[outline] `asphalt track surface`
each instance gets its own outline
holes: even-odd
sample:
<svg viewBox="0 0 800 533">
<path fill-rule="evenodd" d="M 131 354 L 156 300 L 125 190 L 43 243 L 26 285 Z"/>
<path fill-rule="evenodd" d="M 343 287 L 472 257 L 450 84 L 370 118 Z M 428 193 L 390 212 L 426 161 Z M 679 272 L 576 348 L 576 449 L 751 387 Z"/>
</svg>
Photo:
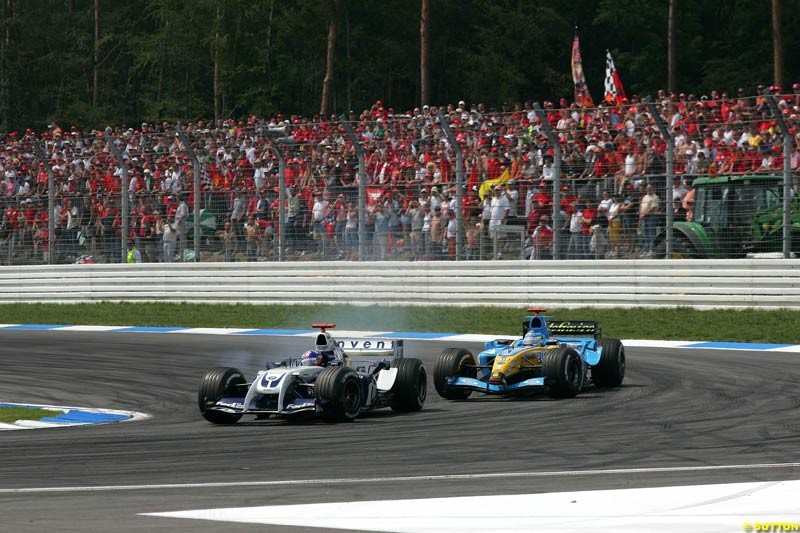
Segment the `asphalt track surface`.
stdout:
<svg viewBox="0 0 800 533">
<path fill-rule="evenodd" d="M 784 464 L 800 462 L 800 392 L 797 387 L 797 353 L 639 348 L 627 348 L 627 374 L 623 387 L 615 390 L 587 390 L 574 399 L 557 401 L 544 397 L 509 399 L 474 396 L 460 403 L 439 399 L 430 383 L 434 362 L 444 343 L 406 340 L 406 355 L 422 358 L 429 373 L 429 395 L 423 412 L 399 415 L 387 410 L 368 414 L 353 423 L 334 425 L 321 422 L 246 421 L 228 427 L 209 424 L 198 413 L 195 394 L 203 373 L 213 366 L 237 366 L 249 377 L 268 360 L 304 351 L 310 338 L 33 331 L 0 331 L 0 400 L 145 411 L 153 418 L 127 424 L 0 432 L 0 530 L 12 532 L 75 531 L 133 532 L 224 531 L 316 532 L 322 529 L 213 522 L 139 515 L 154 512 L 280 504 L 525 493 L 800 479 L 800 468 Z"/>
</svg>

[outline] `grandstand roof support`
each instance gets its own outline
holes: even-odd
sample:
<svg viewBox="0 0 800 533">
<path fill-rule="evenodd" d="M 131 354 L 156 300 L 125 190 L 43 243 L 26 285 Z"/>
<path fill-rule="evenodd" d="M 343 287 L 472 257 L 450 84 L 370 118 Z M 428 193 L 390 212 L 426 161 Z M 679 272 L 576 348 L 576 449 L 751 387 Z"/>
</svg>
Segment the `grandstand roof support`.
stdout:
<svg viewBox="0 0 800 533">
<path fill-rule="evenodd" d="M 365 153 L 352 127 L 343 113 L 339 118 L 343 126 L 348 137 L 353 144 L 357 154 L 358 160 L 358 228 L 359 241 L 358 246 L 359 261 L 364 261 L 366 256 L 366 197 L 365 184 L 366 180 L 365 161 Z"/>
<path fill-rule="evenodd" d="M 673 246 L 673 232 L 670 230 L 673 226 L 674 213 L 673 210 L 673 189 L 674 167 L 674 138 L 671 133 L 661 114 L 648 96 L 643 100 L 654 121 L 656 126 L 664 139 L 666 143 L 666 166 L 664 210 L 666 219 L 665 224 L 665 234 L 666 258 L 672 258 Z"/>
<path fill-rule="evenodd" d="M 48 179 L 48 260 L 48 264 L 53 264 L 53 260 L 55 247 L 55 219 L 53 211 L 55 203 L 55 183 L 52 168 L 48 163 L 47 154 L 37 139 L 31 138 L 32 144 L 37 155 L 44 166 Z"/>
<path fill-rule="evenodd" d="M 441 127 L 456 155 L 456 209 L 457 230 L 456 243 L 456 262 L 462 258 L 463 244 L 463 238 L 465 226 L 463 218 L 464 176 L 464 168 L 462 151 L 453 134 L 448 122 L 441 109 L 438 109 L 438 116 Z"/>
<path fill-rule="evenodd" d="M 129 233 L 129 220 L 130 216 L 129 199 L 129 169 L 118 149 L 111 134 L 111 128 L 107 128 L 104 133 L 104 137 L 110 150 L 117 161 L 120 167 L 122 173 L 121 198 L 121 219 L 120 262 L 127 263 L 127 240 Z"/>
<path fill-rule="evenodd" d="M 559 141 L 548 121 L 545 113 L 537 101 L 533 105 L 535 113 L 541 124 L 542 129 L 549 142 L 554 149 L 553 203 L 552 223 L 553 231 L 553 260 L 561 259 L 560 255 L 562 234 L 561 229 L 562 224 L 560 207 L 561 201 L 561 163 L 562 153 Z"/>
<path fill-rule="evenodd" d="M 200 205 L 201 193 L 200 189 L 201 173 L 201 165 L 184 132 L 179 126 L 176 126 L 176 132 L 186 151 L 192 161 L 193 173 L 193 196 L 194 200 L 193 205 L 193 234 L 194 261 L 198 262 L 200 259 L 201 248 L 200 243 L 201 232 L 200 225 Z"/>
<path fill-rule="evenodd" d="M 286 171 L 286 160 L 284 155 L 280 148 L 276 145 L 277 141 L 271 140 L 268 146 L 273 153 L 277 158 L 279 163 L 278 184 L 279 193 L 278 201 L 279 205 L 278 216 L 278 226 L 276 234 L 278 241 L 278 261 L 285 261 L 286 245 L 286 183 L 285 179 Z"/>
<path fill-rule="evenodd" d="M 783 227 L 782 236 L 782 251 L 784 258 L 790 258 L 791 254 L 791 195 L 792 173 L 791 164 L 792 142 L 792 135 L 774 98 L 767 89 L 765 92 L 765 99 L 771 111 L 772 116 L 778 125 L 781 131 L 783 139 L 783 156 L 784 160 L 783 177 L 783 204 L 782 223 Z"/>
</svg>

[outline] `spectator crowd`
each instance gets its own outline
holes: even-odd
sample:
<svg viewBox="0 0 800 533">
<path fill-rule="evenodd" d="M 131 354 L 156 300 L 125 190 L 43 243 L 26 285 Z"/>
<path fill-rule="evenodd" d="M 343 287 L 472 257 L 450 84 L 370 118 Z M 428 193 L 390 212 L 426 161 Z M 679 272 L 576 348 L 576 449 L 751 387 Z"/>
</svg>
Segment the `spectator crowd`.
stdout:
<svg viewBox="0 0 800 533">
<path fill-rule="evenodd" d="M 783 138 L 760 85 L 754 91 L 718 92 L 698 96 L 659 90 L 653 104 L 674 138 L 674 183 L 666 183 L 666 144 L 649 109 L 636 94 L 621 104 L 587 108 L 563 99 L 542 104 L 548 124 L 560 144 L 560 205 L 553 206 L 555 151 L 530 102 L 489 109 L 482 103 L 395 109 L 378 101 L 368 109 L 343 116 L 250 116 L 245 119 L 152 124 L 96 131 L 52 124 L 45 132 L 12 132 L 0 135 L 0 263 L 99 261 L 171 261 L 192 259 L 194 203 L 203 210 L 202 259 L 255 261 L 275 259 L 279 221 L 279 167 L 276 149 L 285 156 L 285 254 L 290 258 L 359 259 L 359 247 L 367 259 L 456 260 L 457 210 L 465 217 L 463 260 L 527 256 L 539 260 L 553 257 L 554 209 L 559 209 L 563 247 L 560 257 L 585 258 L 653 256 L 659 217 L 669 207 L 678 219 L 692 220 L 693 182 L 695 176 L 782 172 Z M 800 83 L 787 90 L 769 87 L 792 136 L 791 166 L 794 173 L 800 165 Z M 344 125 L 349 124 L 365 153 L 366 231 L 359 232 L 359 163 L 356 149 Z M 462 205 L 457 204 L 455 153 L 440 124 L 439 111 L 448 122 L 464 159 Z M 128 235 L 122 235 L 122 194 L 129 199 Z M 506 229 L 513 225 L 526 241 L 523 250 Z M 200 197 L 194 197 L 195 157 L 200 170 Z M 48 174 L 52 174 L 56 185 L 53 205 L 49 205 Z M 53 218 L 56 248 L 49 250 L 49 220 Z M 672 187 L 674 206 L 663 206 L 667 186 Z M 38 159 L 34 141 L 43 146 L 47 160 Z M 123 190 L 123 166 L 128 169 L 129 185 Z M 120 254 L 121 244 L 128 242 L 128 255 Z M 109 133 L 116 151 L 107 144 Z"/>
</svg>

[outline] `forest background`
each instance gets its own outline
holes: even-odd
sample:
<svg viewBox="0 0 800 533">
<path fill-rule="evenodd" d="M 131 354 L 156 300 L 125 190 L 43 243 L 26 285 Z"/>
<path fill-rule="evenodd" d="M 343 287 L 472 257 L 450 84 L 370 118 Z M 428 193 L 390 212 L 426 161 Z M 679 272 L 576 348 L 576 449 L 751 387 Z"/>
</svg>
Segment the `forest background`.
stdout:
<svg viewBox="0 0 800 533">
<path fill-rule="evenodd" d="M 85 128 L 167 121 L 301 114 L 358 112 L 379 100 L 400 113 L 424 103 L 485 102 L 491 109 L 523 101 L 572 99 L 570 52 L 576 30 L 580 38 L 587 83 L 596 103 L 602 98 L 606 50 L 611 50 L 628 94 L 650 95 L 663 88 L 700 95 L 714 89 L 733 92 L 740 86 L 753 95 L 758 84 L 789 84 L 800 80 L 800 54 L 782 53 L 798 49 L 800 33 L 791 31 L 800 0 L 704 0 L 700 2 L 669 0 L 386 0 L 0 0 L 0 135 L 23 128 L 43 129 L 52 121 Z"/>
</svg>

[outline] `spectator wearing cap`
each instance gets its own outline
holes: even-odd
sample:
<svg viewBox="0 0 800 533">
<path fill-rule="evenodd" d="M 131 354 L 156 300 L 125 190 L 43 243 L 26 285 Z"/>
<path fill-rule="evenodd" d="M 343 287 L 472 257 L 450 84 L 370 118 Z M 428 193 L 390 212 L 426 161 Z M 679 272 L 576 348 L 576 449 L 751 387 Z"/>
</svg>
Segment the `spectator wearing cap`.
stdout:
<svg viewBox="0 0 800 533">
<path fill-rule="evenodd" d="M 244 223 L 246 220 L 246 212 L 247 200 L 244 191 L 240 189 L 235 189 L 233 196 L 233 201 L 230 215 L 236 239 L 237 251 L 244 247 Z"/>
<path fill-rule="evenodd" d="M 683 195 L 681 201 L 683 209 L 686 213 L 685 220 L 688 222 L 692 221 L 693 217 L 693 212 L 695 197 L 695 189 L 693 185 L 693 179 L 686 178 L 686 182 L 687 192 Z"/>
<path fill-rule="evenodd" d="M 430 259 L 439 260 L 444 257 L 444 248 L 446 245 L 446 228 L 447 224 L 442 215 L 442 209 L 439 205 L 433 208 L 433 210 L 430 225 L 430 252 L 429 257 Z"/>
<path fill-rule="evenodd" d="M 219 239 L 223 250 L 223 258 L 224 262 L 230 262 L 234 260 L 235 240 L 236 240 L 231 221 L 226 221 L 224 225 L 223 229 L 217 230 L 215 233 Z"/>
<path fill-rule="evenodd" d="M 517 187 L 517 183 L 515 179 L 510 179 L 505 185 L 504 194 L 508 199 L 510 206 L 510 210 L 509 217 L 516 217 L 519 197 L 519 191 Z"/>
<path fill-rule="evenodd" d="M 540 187 L 542 182 L 538 182 L 530 185 L 527 189 L 525 197 L 525 209 L 524 216 L 528 219 L 530 212 L 536 204 L 534 198 L 539 192 Z"/>
<path fill-rule="evenodd" d="M 505 225 L 507 220 L 511 213 L 511 207 L 509 199 L 501 186 L 498 185 L 493 188 L 493 196 L 490 202 L 490 208 L 488 228 L 489 236 L 494 243 L 498 243 L 501 239 L 497 229 L 501 226 Z M 501 257 L 501 252 L 498 252 L 498 258 Z"/>
<path fill-rule="evenodd" d="M 70 198 L 66 198 L 62 207 L 62 223 L 64 224 L 63 239 L 64 245 L 62 251 L 65 256 L 70 257 L 74 256 L 77 252 L 77 241 L 80 224 L 80 211 Z"/>
<path fill-rule="evenodd" d="M 182 261 L 184 251 L 186 247 L 186 239 L 188 231 L 187 224 L 189 213 L 189 207 L 186 201 L 186 193 L 179 193 L 179 200 L 174 215 L 175 225 L 178 237 L 178 254 Z"/>
<path fill-rule="evenodd" d="M 317 242 L 317 252 L 322 255 L 326 250 L 326 230 L 325 225 L 329 216 L 331 215 L 329 202 L 325 200 L 321 191 L 315 191 L 313 199 L 313 203 L 311 212 L 313 224 L 312 229 L 312 239 Z"/>
<path fill-rule="evenodd" d="M 135 245 L 134 239 L 128 239 L 127 247 L 126 262 L 129 264 L 142 263 L 142 254 Z"/>
<path fill-rule="evenodd" d="M 174 215 L 169 215 L 161 218 L 158 227 L 162 237 L 162 262 L 170 263 L 174 261 L 177 244 L 177 231 L 174 222 Z"/>
<path fill-rule="evenodd" d="M 643 245 L 642 257 L 653 257 L 655 252 L 654 245 L 656 234 L 656 214 L 659 208 L 659 199 L 654 190 L 653 184 L 649 183 L 646 187 L 646 194 L 641 198 L 639 206 L 639 217 L 641 222 Z"/>
<path fill-rule="evenodd" d="M 554 234 L 553 229 L 549 223 L 550 217 L 544 214 L 538 221 L 536 226 L 532 232 L 530 240 L 531 244 L 531 249 L 529 257 L 530 260 L 545 260 L 553 258 L 553 248 Z"/>
<path fill-rule="evenodd" d="M 437 207 L 442 207 L 442 198 L 438 186 L 432 186 L 430 189 L 429 203 L 432 211 Z"/>
<path fill-rule="evenodd" d="M 331 207 L 331 216 L 334 222 L 334 243 L 337 249 L 337 256 L 340 258 L 344 257 L 344 233 L 347 220 L 348 203 L 344 194 L 340 192 Z"/>
<path fill-rule="evenodd" d="M 254 215 L 250 214 L 243 225 L 245 242 L 246 257 L 248 261 L 255 261 L 258 257 L 262 239 L 262 233 Z"/>
<path fill-rule="evenodd" d="M 552 215 L 552 207 L 541 198 L 531 197 L 530 203 L 532 204 L 527 217 L 527 232 L 530 236 L 535 229 L 537 227 L 542 216 Z"/>
<path fill-rule="evenodd" d="M 387 258 L 388 248 L 389 216 L 385 213 L 383 204 L 380 202 L 376 202 L 370 215 L 370 220 L 374 225 L 373 251 L 372 256 L 373 260 L 384 260 Z"/>
<path fill-rule="evenodd" d="M 623 243 L 623 233 L 622 208 L 623 206 L 619 192 L 614 192 L 612 195 L 611 203 L 607 210 L 608 230 L 608 235 L 611 247 L 606 257 L 611 258 L 619 256 Z"/>
<path fill-rule="evenodd" d="M 567 152 L 564 161 L 563 169 L 566 176 L 570 178 L 576 178 L 581 175 L 582 175 L 586 168 L 586 159 L 583 151 L 580 145 L 572 141 L 568 141 L 567 148 Z M 548 162 L 552 161 L 552 156 L 547 155 L 545 161 Z"/>
</svg>

